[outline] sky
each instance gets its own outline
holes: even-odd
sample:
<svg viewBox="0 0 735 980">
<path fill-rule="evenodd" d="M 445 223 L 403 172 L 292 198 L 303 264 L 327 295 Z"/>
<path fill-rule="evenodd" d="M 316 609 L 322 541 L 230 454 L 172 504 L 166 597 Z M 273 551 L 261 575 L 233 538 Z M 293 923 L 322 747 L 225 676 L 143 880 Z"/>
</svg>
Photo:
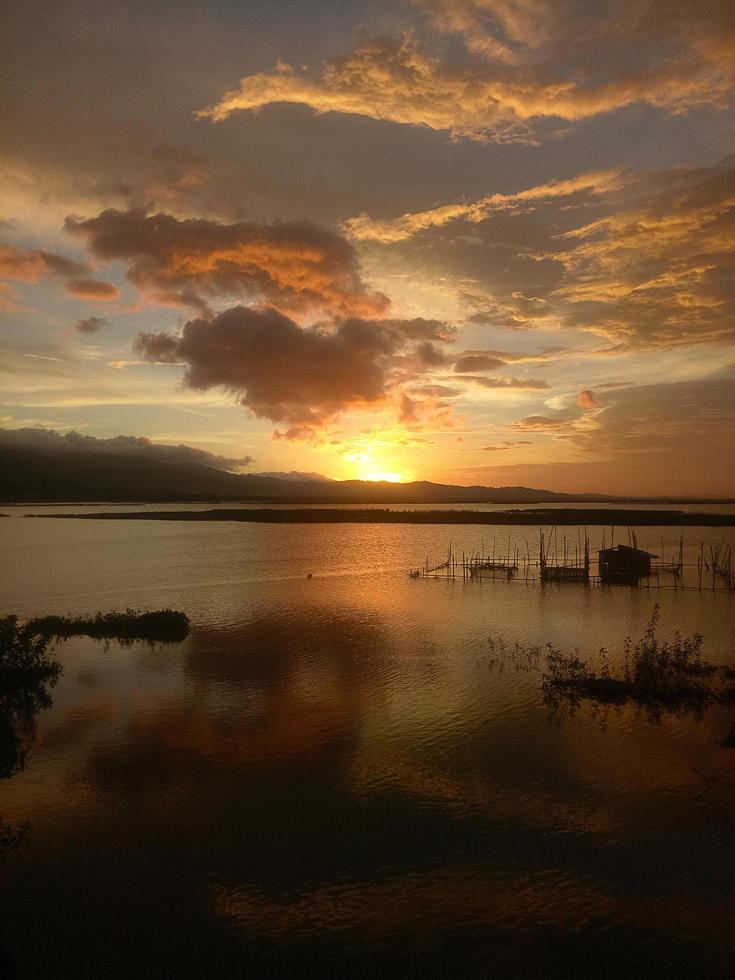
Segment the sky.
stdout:
<svg viewBox="0 0 735 980">
<path fill-rule="evenodd" d="M 245 472 L 305 472 L 336 478 L 411 480 L 625 494 L 735 496 L 735 4 L 730 0 L 454 0 L 140 2 L 7 0 L 0 92 L 4 133 L 0 179 L 0 441 L 167 453 Z"/>
</svg>

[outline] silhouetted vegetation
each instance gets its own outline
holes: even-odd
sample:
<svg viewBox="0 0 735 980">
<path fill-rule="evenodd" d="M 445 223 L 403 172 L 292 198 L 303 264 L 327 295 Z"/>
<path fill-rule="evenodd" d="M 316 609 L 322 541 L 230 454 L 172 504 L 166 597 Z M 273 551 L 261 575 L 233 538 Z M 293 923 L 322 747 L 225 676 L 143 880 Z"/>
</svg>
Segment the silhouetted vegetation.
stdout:
<svg viewBox="0 0 735 980">
<path fill-rule="evenodd" d="M 40 634 L 27 626 L 19 626 L 16 615 L 0 619 L 0 778 L 8 778 L 24 768 L 27 751 L 35 736 L 35 721 L 38 711 L 51 705 L 50 689 L 56 684 L 61 672 L 61 666 L 52 656 L 50 650 L 51 638 Z"/>
<path fill-rule="evenodd" d="M 128 609 L 122 612 L 98 613 L 92 617 L 48 616 L 31 619 L 26 626 L 26 630 L 41 637 L 67 638 L 74 636 L 87 636 L 98 639 L 115 639 L 125 642 L 143 641 L 160 642 L 179 642 L 188 636 L 190 620 L 183 612 L 169 609 L 145 612 Z"/>
<path fill-rule="evenodd" d="M 18 849 L 25 839 L 29 829 L 28 823 L 22 823 L 17 825 L 7 824 L 0 820 L 0 863 L 10 854 Z"/>
<path fill-rule="evenodd" d="M 728 683 L 735 673 L 732 668 L 720 667 L 702 660 L 703 637 L 699 634 L 684 638 L 677 632 L 671 641 L 659 641 L 656 635 L 659 613 L 657 605 L 643 637 L 635 644 L 628 638 L 623 646 L 624 660 L 622 677 L 611 674 L 607 652 L 600 650 L 600 670 L 589 669 L 588 663 L 580 658 L 579 651 L 568 657 L 548 644 L 542 686 L 545 702 L 554 707 L 565 705 L 574 709 L 585 699 L 601 705 L 622 705 L 628 703 L 645 708 L 655 719 L 665 711 L 680 713 L 693 711 L 699 713 L 710 703 L 735 704 L 735 687 Z"/>
<path fill-rule="evenodd" d="M 0 778 L 9 778 L 24 769 L 28 751 L 35 737 L 37 712 L 51 705 L 50 689 L 56 684 L 61 672 L 61 667 L 51 654 L 51 639 L 35 633 L 26 626 L 19 626 L 17 617 L 11 616 L 0 619 Z M 10 825 L 0 819 L 0 862 L 20 847 L 28 831 L 28 824 Z"/>
</svg>

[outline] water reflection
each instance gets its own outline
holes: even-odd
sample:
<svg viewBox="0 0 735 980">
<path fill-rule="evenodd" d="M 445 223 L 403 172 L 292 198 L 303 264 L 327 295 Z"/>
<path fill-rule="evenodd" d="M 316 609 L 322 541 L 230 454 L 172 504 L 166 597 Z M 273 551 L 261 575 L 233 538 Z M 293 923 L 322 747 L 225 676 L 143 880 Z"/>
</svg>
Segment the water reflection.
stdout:
<svg viewBox="0 0 735 980">
<path fill-rule="evenodd" d="M 197 622 L 183 645 L 164 649 L 69 640 L 62 650 L 66 670 L 40 726 L 33 764 L 39 784 L 22 773 L 12 781 L 12 809 L 33 816 L 25 875 L 12 874 L 7 894 L 9 947 L 23 974 L 65 972 L 148 976 L 175 971 L 216 976 L 403 975 L 629 975 L 631 963 L 652 974 L 726 976 L 733 947 L 729 921 L 735 868 L 731 845 L 733 786 L 723 777 L 734 756 L 718 746 L 723 722 L 719 707 L 707 708 L 701 720 L 668 716 L 654 729 L 629 706 L 621 707 L 611 734 L 583 712 L 561 728 L 550 727 L 537 670 L 490 669 L 486 594 L 444 589 L 421 613 L 415 591 L 374 596 L 323 587 L 298 595 L 273 592 L 270 602 L 251 597 L 243 615 Z M 718 776 L 706 794 L 697 771 Z"/>
</svg>

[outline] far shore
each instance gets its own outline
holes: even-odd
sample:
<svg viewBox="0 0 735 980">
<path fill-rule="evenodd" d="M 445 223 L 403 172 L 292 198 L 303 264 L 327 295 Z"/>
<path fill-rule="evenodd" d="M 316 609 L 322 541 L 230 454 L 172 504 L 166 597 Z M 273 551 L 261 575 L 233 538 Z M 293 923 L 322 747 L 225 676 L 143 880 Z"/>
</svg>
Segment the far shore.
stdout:
<svg viewBox="0 0 735 980">
<path fill-rule="evenodd" d="M 349 523 L 372 524 L 475 525 L 641 526 L 674 526 L 735 527 L 735 514 L 688 513 L 675 510 L 625 510 L 613 508 L 587 509 L 518 509 L 488 512 L 468 510 L 427 510 L 405 511 L 385 509 L 287 509 L 258 508 L 254 509 L 213 509 L 201 511 L 176 511 L 65 513 L 26 514 L 26 517 L 44 519 L 192 521 L 210 521 L 260 523 L 341 524 Z"/>
</svg>

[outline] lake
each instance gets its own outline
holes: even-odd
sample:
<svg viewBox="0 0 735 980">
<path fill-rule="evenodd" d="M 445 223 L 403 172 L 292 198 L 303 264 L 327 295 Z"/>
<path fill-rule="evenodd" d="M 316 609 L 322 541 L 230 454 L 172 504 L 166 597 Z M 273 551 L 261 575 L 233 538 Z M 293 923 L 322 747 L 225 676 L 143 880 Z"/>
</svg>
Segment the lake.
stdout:
<svg viewBox="0 0 735 980">
<path fill-rule="evenodd" d="M 735 593 L 698 584 L 699 545 L 735 540 L 730 529 L 686 528 L 684 578 L 660 577 L 661 588 L 553 586 L 515 581 L 412 580 L 407 570 L 446 553 L 450 537 L 455 551 L 538 548 L 535 528 L 22 520 L 25 505 L 0 523 L 2 614 L 35 615 L 172 607 L 188 613 L 193 626 L 185 642 L 163 645 L 68 639 L 56 648 L 63 670 L 50 707 L 40 711 L 24 771 L 0 782 L 0 816 L 7 825 L 29 824 L 23 844 L 1 865 L 2 941 L 9 976 L 503 977 L 592 976 L 732 977 L 735 967 L 735 751 L 724 746 L 735 712 L 718 704 L 700 713 L 665 713 L 658 719 L 635 707 L 556 709 L 542 699 L 541 674 L 512 647 L 552 644 L 596 663 L 603 645 L 617 667 L 626 636 L 640 637 L 658 604 L 660 637 L 703 632 L 705 660 L 735 664 Z M 639 543 L 669 560 L 678 552 L 680 531 L 673 527 L 640 529 Z M 593 551 L 604 529 L 590 528 Z"/>
</svg>

